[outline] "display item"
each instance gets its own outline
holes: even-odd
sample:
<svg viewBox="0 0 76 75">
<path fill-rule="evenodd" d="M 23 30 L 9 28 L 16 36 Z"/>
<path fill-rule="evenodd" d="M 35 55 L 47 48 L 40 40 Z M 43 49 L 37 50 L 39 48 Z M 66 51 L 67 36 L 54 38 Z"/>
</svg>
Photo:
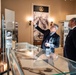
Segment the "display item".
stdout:
<svg viewBox="0 0 76 75">
<path fill-rule="evenodd" d="M 51 54 L 50 49 L 49 47 L 46 47 L 46 56 L 50 56 L 50 52 Z"/>
</svg>

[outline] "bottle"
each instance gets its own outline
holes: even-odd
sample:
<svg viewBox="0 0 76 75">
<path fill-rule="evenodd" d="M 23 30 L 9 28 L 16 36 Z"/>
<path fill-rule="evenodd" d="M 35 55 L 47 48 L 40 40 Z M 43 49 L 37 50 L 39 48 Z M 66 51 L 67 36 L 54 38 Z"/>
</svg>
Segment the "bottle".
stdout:
<svg viewBox="0 0 76 75">
<path fill-rule="evenodd" d="M 48 47 L 46 47 L 46 55 L 47 57 L 50 56 L 50 48 Z"/>
</svg>

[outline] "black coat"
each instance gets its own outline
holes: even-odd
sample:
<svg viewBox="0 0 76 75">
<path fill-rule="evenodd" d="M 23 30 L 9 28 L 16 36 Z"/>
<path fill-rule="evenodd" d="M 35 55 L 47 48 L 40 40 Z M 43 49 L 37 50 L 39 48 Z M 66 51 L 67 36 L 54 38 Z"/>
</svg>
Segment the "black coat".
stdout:
<svg viewBox="0 0 76 75">
<path fill-rule="evenodd" d="M 76 61 L 76 26 L 74 29 L 69 32 L 66 38 L 64 49 L 64 56 L 72 60 Z"/>
<path fill-rule="evenodd" d="M 41 48 L 43 48 L 44 41 L 47 40 L 50 35 L 50 30 L 49 29 L 45 30 L 42 29 L 38 26 L 35 28 L 42 33 L 44 34 L 43 40 L 42 43 Z M 51 49 L 55 50 L 53 49 L 59 47 L 60 36 L 56 33 L 55 33 L 49 38 L 52 38 L 54 46 L 55 47 Z"/>
</svg>

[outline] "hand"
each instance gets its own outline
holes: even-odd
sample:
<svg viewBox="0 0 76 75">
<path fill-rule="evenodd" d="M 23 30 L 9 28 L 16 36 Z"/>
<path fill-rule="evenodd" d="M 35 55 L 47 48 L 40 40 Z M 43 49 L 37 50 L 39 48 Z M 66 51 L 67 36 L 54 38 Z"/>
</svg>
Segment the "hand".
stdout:
<svg viewBox="0 0 76 75">
<path fill-rule="evenodd" d="M 54 48 L 54 44 L 46 43 L 45 44 L 46 47 L 50 47 Z"/>
<path fill-rule="evenodd" d="M 34 25 L 36 28 L 38 24 L 39 26 L 39 21 L 37 21 Z"/>
<path fill-rule="evenodd" d="M 47 47 L 50 47 L 50 44 L 49 43 L 45 43 L 46 48 Z"/>
<path fill-rule="evenodd" d="M 39 20 L 35 23 L 38 25 L 39 25 Z"/>
<path fill-rule="evenodd" d="M 39 21 L 35 22 L 34 21 L 33 25 L 39 25 Z"/>
</svg>

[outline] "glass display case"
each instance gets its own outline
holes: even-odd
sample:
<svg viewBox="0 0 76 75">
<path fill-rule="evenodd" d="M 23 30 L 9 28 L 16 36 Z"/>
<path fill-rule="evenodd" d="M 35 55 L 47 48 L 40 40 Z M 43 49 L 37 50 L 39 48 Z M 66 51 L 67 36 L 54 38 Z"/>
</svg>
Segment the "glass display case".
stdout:
<svg viewBox="0 0 76 75">
<path fill-rule="evenodd" d="M 73 61 L 63 57 L 64 56 L 62 56 L 52 53 L 48 56 L 46 56 L 46 52 L 42 49 L 36 46 L 32 45 L 28 43 L 16 43 L 15 49 L 14 50 L 10 50 L 10 51 L 9 55 L 14 54 L 13 56 L 15 56 L 13 60 L 15 60 L 16 60 L 17 63 L 15 64 L 14 62 L 14 65 L 11 67 L 16 67 L 16 65 L 18 66 L 17 69 L 19 70 L 23 70 L 21 72 L 23 73 L 21 74 L 19 73 L 18 75 L 66 75 L 75 74 L 76 72 L 76 67 L 75 67 L 71 64 L 76 64 L 76 62 Z M 69 71 L 69 65 L 70 67 L 72 70 L 73 71 Z M 9 58 L 10 59 L 10 56 L 8 56 Z M 11 63 L 9 61 L 10 65 Z M 11 62 L 12 60 L 10 60 Z"/>
</svg>

